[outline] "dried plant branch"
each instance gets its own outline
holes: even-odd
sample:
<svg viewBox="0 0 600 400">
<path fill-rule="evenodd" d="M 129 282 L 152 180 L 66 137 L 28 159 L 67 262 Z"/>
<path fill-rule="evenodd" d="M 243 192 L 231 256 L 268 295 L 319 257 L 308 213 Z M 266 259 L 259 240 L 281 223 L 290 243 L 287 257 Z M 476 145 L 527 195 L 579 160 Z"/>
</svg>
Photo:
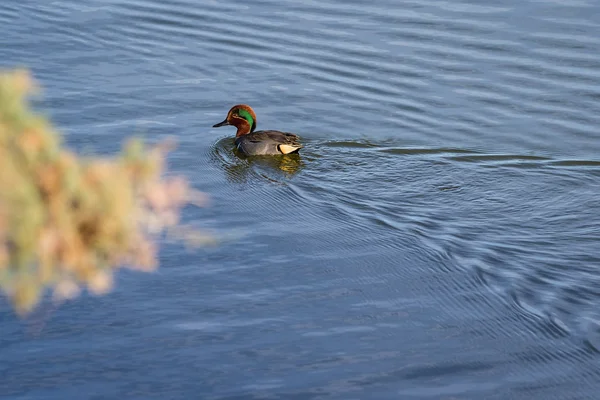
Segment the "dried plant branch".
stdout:
<svg viewBox="0 0 600 400">
<path fill-rule="evenodd" d="M 183 177 L 164 178 L 166 154 L 173 148 L 173 143 L 167 142 L 149 149 L 140 140 L 129 140 L 118 157 L 85 159 L 64 148 L 59 134 L 46 119 L 30 110 L 27 97 L 38 89 L 26 70 L 0 73 L 0 290 L 10 298 L 17 312 L 22 315 L 32 310 L 38 303 L 45 289 L 53 290 L 54 298 L 65 299 L 75 297 L 84 286 L 93 293 L 104 294 L 112 288 L 114 270 L 123 266 L 149 272 L 157 267 L 157 238 L 165 229 L 179 227 L 179 211 L 187 202 L 203 206 L 207 200 L 205 195 L 191 189 Z"/>
</svg>

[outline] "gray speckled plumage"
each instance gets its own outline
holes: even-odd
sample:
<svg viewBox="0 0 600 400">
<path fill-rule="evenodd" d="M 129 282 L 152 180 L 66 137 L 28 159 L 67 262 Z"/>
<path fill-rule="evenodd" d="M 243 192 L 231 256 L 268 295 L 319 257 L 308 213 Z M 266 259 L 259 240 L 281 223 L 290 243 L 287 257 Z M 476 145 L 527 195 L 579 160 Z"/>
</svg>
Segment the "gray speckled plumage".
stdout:
<svg viewBox="0 0 600 400">
<path fill-rule="evenodd" d="M 237 137 L 234 142 L 238 150 L 244 154 L 249 156 L 256 155 L 274 155 L 287 154 L 296 152 L 303 147 L 299 142 L 299 137 L 294 134 L 271 130 L 264 130 L 262 131 L 257 131 Z"/>
</svg>

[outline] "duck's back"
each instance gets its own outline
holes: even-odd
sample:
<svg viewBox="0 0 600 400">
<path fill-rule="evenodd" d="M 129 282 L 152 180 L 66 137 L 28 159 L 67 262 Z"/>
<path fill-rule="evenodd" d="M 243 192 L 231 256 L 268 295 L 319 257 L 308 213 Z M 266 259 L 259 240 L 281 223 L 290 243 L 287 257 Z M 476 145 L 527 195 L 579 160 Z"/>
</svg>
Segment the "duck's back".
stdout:
<svg viewBox="0 0 600 400">
<path fill-rule="evenodd" d="M 269 130 L 257 131 L 236 138 L 235 143 L 238 150 L 247 155 L 268 155 L 287 154 L 297 152 L 303 147 L 299 142 L 299 137 L 294 134 L 284 132 Z"/>
</svg>

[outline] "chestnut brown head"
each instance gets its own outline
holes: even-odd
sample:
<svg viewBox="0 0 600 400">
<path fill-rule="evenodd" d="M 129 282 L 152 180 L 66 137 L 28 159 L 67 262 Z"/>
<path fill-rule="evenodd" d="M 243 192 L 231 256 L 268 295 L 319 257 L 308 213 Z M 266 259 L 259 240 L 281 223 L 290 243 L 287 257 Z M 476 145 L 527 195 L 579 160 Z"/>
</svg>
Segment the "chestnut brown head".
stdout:
<svg viewBox="0 0 600 400">
<path fill-rule="evenodd" d="M 256 128 L 256 115 L 250 106 L 244 104 L 240 104 L 232 107 L 229 111 L 225 120 L 212 126 L 217 127 L 232 125 L 237 128 L 236 136 L 241 136 L 253 132 Z"/>
</svg>

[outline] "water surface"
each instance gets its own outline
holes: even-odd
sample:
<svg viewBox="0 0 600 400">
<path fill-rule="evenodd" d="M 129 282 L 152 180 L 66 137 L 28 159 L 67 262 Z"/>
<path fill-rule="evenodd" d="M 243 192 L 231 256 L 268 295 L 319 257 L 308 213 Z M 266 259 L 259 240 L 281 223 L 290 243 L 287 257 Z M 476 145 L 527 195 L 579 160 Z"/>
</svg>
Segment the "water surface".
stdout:
<svg viewBox="0 0 600 400">
<path fill-rule="evenodd" d="M 68 145 L 85 152 L 114 153 L 129 134 L 142 133 L 153 142 L 174 134 L 180 145 L 170 158 L 173 170 L 187 175 L 195 187 L 212 195 L 210 208 L 185 210 L 185 220 L 211 230 L 224 240 L 219 247 L 190 252 L 169 243 L 164 246 L 157 274 L 121 273 L 115 293 L 101 298 L 83 297 L 52 312 L 42 326 L 18 321 L 2 302 L 0 345 L 0 398 L 15 399 L 275 399 L 596 399 L 600 389 L 600 34 L 600 4 L 590 1 L 502 0 L 491 5 L 482 1 L 276 1 L 104 0 L 72 1 L 6 0 L 0 9 L 0 67 L 29 66 L 46 90 L 37 105 L 64 131 Z M 285 130 L 301 134 L 305 146 L 300 156 L 260 160 L 239 159 L 231 151 L 232 128 L 211 129 L 235 103 L 249 103 L 257 111 L 259 128 Z"/>
</svg>

